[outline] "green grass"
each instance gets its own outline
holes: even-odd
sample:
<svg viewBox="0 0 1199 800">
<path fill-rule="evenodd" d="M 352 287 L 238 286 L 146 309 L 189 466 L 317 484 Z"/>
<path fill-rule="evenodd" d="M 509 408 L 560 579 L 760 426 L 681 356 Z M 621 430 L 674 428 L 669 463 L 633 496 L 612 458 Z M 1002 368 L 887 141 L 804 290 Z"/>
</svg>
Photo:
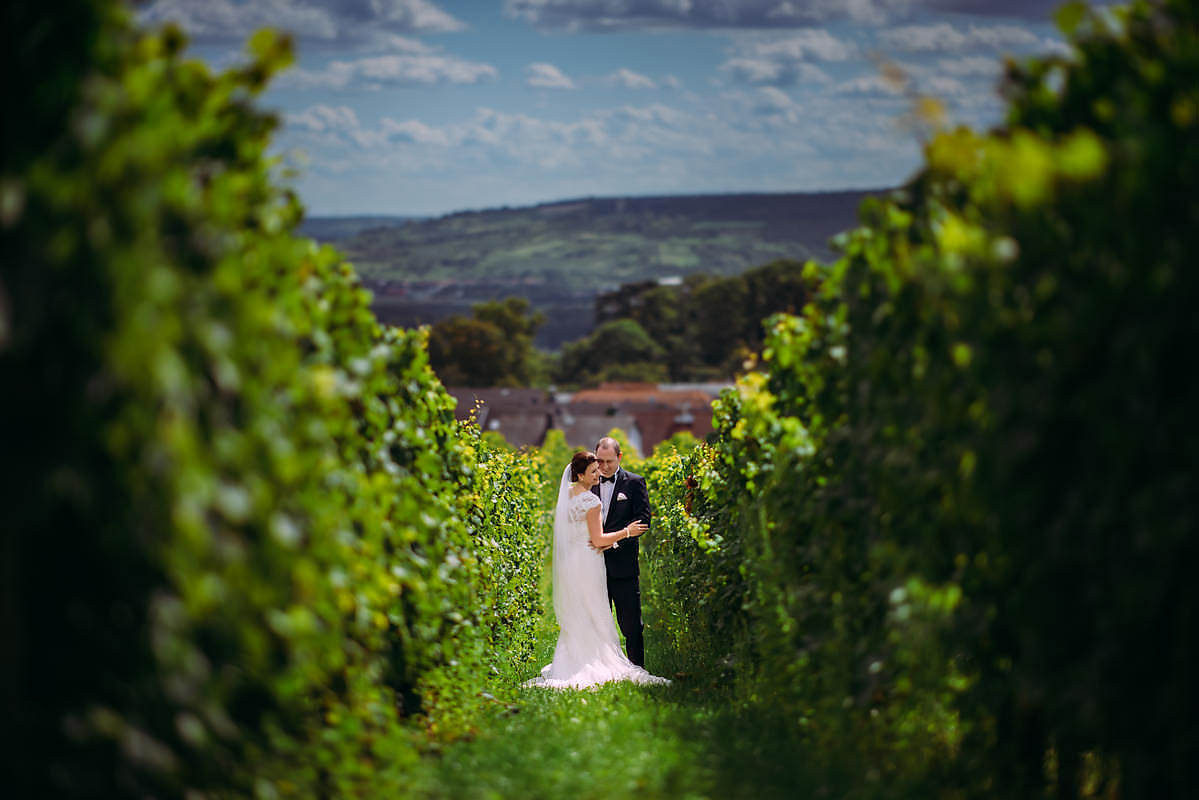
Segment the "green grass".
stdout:
<svg viewBox="0 0 1199 800">
<path fill-rule="evenodd" d="M 536 662 L 497 678 L 491 692 L 498 698 L 474 737 L 449 744 L 423 763 L 423 772 L 415 777 L 414 789 L 419 796 L 467 798 L 531 798 L 585 800 L 592 798 L 789 798 L 808 793 L 816 783 L 803 769 L 788 731 L 753 712 L 740 710 L 733 687 L 720 679 L 692 677 L 676 671 L 684 662 L 681 654 L 654 650 L 654 640 L 647 636 L 647 668 L 675 679 L 670 687 L 641 687 L 625 682 L 583 691 L 557 691 L 519 687 L 551 659 L 557 631 L 550 610 L 540 625 Z"/>
<path fill-rule="evenodd" d="M 440 757 L 429 784 L 428 795 L 473 798 L 537 797 L 546 798 L 669 797 L 707 797 L 714 780 L 705 763 L 703 741 L 681 738 L 677 724 L 678 709 L 659 693 L 623 684 L 582 692 L 522 691 L 516 703 L 498 712 L 485 731 L 472 741 L 452 745 Z"/>
</svg>

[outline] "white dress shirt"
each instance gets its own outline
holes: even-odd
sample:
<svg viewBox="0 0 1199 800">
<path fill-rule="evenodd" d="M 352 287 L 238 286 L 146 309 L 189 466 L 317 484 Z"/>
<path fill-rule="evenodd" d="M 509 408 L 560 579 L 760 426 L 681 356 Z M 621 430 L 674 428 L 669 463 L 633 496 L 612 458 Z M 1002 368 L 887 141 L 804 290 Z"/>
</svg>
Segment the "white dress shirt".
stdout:
<svg viewBox="0 0 1199 800">
<path fill-rule="evenodd" d="M 609 482 L 601 480 L 600 487 L 600 497 L 602 505 L 602 520 L 606 522 L 615 488 L 615 480 Z"/>
</svg>

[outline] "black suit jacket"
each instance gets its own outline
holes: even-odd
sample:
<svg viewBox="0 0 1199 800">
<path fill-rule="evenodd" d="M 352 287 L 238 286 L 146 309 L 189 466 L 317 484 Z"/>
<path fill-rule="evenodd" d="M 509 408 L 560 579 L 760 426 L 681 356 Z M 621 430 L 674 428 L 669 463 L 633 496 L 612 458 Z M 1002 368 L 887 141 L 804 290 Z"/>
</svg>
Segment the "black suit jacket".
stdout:
<svg viewBox="0 0 1199 800">
<path fill-rule="evenodd" d="M 646 482 L 643 477 L 619 468 L 615 476 L 615 484 L 607 518 L 603 524 L 603 532 L 608 533 L 620 530 L 633 521 L 641 521 L 649 525 L 651 513 Z M 639 536 L 619 541 L 619 546 L 604 551 L 607 573 L 608 577 L 625 578 L 639 576 Z M 591 490 L 599 497 L 600 483 Z M 622 494 L 626 499 L 620 500 Z"/>
</svg>

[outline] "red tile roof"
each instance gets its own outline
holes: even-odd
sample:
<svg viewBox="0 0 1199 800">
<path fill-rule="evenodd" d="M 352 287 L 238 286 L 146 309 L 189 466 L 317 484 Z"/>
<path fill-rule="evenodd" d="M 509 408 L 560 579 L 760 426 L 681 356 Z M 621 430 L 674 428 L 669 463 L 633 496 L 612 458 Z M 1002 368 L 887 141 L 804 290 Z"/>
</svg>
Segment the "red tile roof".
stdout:
<svg viewBox="0 0 1199 800">
<path fill-rule="evenodd" d="M 694 409 L 707 407 L 713 398 L 706 392 L 698 389 L 688 390 L 662 390 L 655 384 L 643 383 L 606 382 L 596 388 L 580 390 L 573 395 L 572 403 L 589 403 L 614 405 L 629 403 L 639 403 L 658 404 L 680 409 L 685 403 Z"/>
</svg>

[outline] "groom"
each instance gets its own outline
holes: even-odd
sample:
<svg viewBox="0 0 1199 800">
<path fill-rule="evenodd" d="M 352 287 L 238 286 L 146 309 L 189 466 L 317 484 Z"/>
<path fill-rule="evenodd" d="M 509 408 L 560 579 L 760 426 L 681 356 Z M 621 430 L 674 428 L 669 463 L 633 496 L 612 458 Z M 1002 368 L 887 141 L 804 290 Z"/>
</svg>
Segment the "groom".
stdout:
<svg viewBox="0 0 1199 800">
<path fill-rule="evenodd" d="M 622 455 L 619 442 L 612 438 L 606 437 L 599 440 L 594 451 L 597 457 L 602 480 L 591 490 L 600 498 L 604 532 L 616 532 L 632 522 L 639 521 L 649 524 L 651 513 L 645 478 L 620 468 Z M 639 585 L 638 536 L 619 542 L 604 551 L 609 599 L 615 610 L 620 629 L 625 638 L 627 656 L 633 664 L 644 667 L 644 647 Z"/>
</svg>

